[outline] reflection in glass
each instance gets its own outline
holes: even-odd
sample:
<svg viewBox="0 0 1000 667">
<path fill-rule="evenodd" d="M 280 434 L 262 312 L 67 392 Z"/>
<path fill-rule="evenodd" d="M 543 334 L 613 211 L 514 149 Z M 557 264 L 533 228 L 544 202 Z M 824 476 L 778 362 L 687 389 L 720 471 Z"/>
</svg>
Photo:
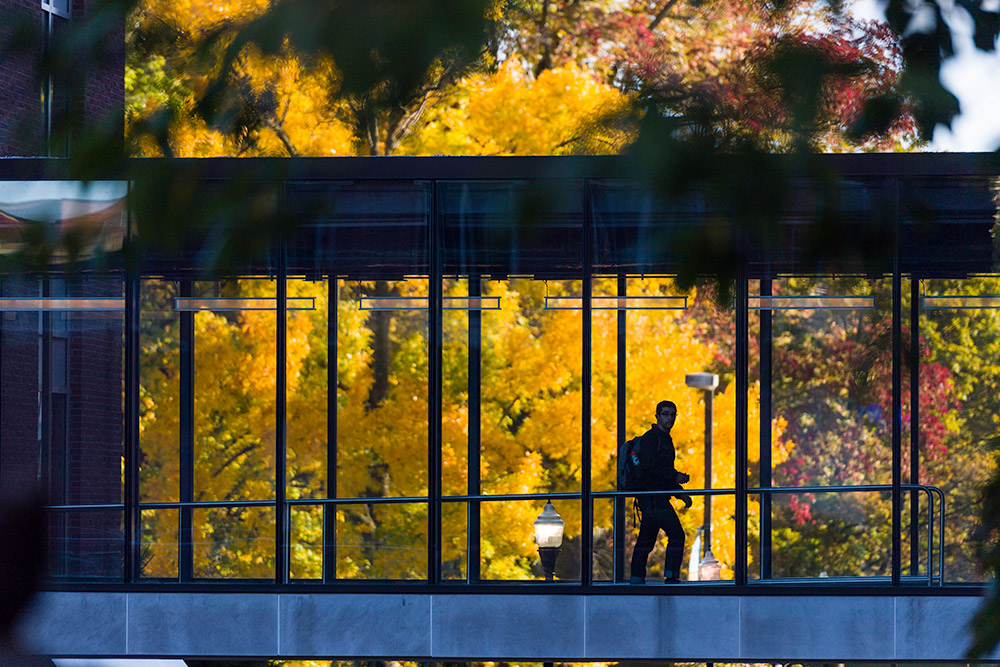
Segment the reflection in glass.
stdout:
<svg viewBox="0 0 1000 667">
<path fill-rule="evenodd" d="M 78 511 L 54 510 L 48 512 L 48 544 L 49 552 L 48 575 L 55 579 L 74 581 L 103 580 L 122 580 L 124 546 L 121 538 L 123 529 L 123 512 L 119 510 L 82 510 Z"/>
</svg>

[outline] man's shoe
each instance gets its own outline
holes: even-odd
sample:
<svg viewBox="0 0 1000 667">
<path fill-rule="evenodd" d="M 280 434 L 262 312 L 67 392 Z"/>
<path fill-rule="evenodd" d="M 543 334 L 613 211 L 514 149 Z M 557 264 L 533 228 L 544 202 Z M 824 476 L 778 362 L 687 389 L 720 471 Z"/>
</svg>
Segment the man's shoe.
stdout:
<svg viewBox="0 0 1000 667">
<path fill-rule="evenodd" d="M 680 579 L 672 577 L 668 577 L 664 579 L 664 583 L 667 584 L 675 584 L 680 583 Z"/>
<path fill-rule="evenodd" d="M 645 579 L 640 577 L 635 576 L 631 576 L 629 582 L 630 585 L 645 585 Z"/>
</svg>

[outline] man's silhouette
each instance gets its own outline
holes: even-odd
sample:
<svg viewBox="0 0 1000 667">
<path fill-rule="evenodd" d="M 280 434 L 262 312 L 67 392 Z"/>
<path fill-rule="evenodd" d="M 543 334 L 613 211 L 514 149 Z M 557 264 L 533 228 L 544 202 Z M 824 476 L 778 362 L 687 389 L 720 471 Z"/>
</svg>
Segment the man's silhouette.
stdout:
<svg viewBox="0 0 1000 667">
<path fill-rule="evenodd" d="M 664 573 L 665 583 L 678 583 L 683 556 L 685 535 L 677 514 L 670 502 L 670 494 L 638 496 L 641 520 L 638 538 L 632 555 L 630 577 L 630 584 L 645 584 L 647 559 L 655 544 L 659 531 L 663 530 L 668 538 L 666 552 Z M 647 480 L 646 490 L 680 490 L 682 483 L 689 481 L 689 476 L 675 469 L 675 451 L 670 431 L 675 422 L 677 414 L 676 405 L 670 401 L 661 401 L 656 408 L 656 422 L 639 440 L 640 478 Z M 691 498 L 685 494 L 676 494 L 689 508 L 692 503 Z"/>
</svg>

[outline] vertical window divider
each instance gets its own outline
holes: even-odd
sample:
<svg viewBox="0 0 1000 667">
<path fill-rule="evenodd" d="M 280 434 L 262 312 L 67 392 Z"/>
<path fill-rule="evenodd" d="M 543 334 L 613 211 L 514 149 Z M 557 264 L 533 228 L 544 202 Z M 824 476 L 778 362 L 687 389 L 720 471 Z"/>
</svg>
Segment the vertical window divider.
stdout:
<svg viewBox="0 0 1000 667">
<path fill-rule="evenodd" d="M 289 526 L 290 512 L 286 502 L 287 420 L 286 410 L 287 358 L 287 260 L 285 235 L 281 234 L 278 242 L 276 324 L 276 390 L 275 457 L 275 581 L 279 584 L 287 583 L 289 574 Z"/>
<path fill-rule="evenodd" d="M 893 586 L 899 586 L 901 575 L 901 509 L 902 497 L 901 484 L 902 468 L 901 453 L 902 353 L 902 331 L 901 327 L 902 307 L 902 291 L 900 261 L 900 240 L 899 183 L 898 179 L 893 179 L 894 212 L 893 219 L 892 296 L 892 494 L 892 535 L 891 558 L 891 578 Z"/>
<path fill-rule="evenodd" d="M 328 299 L 327 328 L 328 348 L 327 377 L 328 394 L 327 401 L 327 499 L 336 498 L 338 493 L 337 484 L 337 398 L 339 375 L 338 357 L 339 297 L 339 284 L 337 275 L 331 275 L 328 280 Z M 337 579 L 337 534 L 336 505 L 327 503 L 323 505 L 323 582 L 331 582 Z"/>
<path fill-rule="evenodd" d="M 919 332 L 920 314 L 920 282 L 915 275 L 911 273 L 910 280 L 910 412 L 909 437 L 910 457 L 909 484 L 920 484 L 919 465 L 920 461 L 919 440 L 919 392 L 920 370 Z M 910 493 L 910 576 L 918 576 L 919 572 L 920 537 L 919 526 L 919 502 L 920 492 L 914 488 Z M 930 585 L 933 572 L 932 563 L 928 562 L 928 580 Z"/>
<path fill-rule="evenodd" d="M 467 491 L 470 496 L 477 496 L 481 494 L 480 464 L 481 460 L 480 446 L 481 442 L 481 359 L 482 337 L 482 311 L 478 308 L 469 308 L 468 313 L 468 408 Z M 467 583 L 474 584 L 480 582 L 481 536 L 481 506 L 479 500 L 470 500 L 467 507 Z M 481 276 L 477 274 L 469 274 L 468 293 L 470 298 L 482 296 Z"/>
<path fill-rule="evenodd" d="M 52 499 L 53 485 L 52 393 L 52 321 L 53 315 L 50 310 L 43 310 L 39 317 L 39 364 L 41 375 L 41 398 L 39 406 L 40 414 L 39 452 L 40 478 L 44 485 L 43 491 L 48 499 Z M 65 552 L 67 543 L 67 531 L 72 515 L 65 511 L 61 525 L 62 534 L 59 548 Z M 51 297 L 51 277 L 46 276 L 40 279 L 42 298 Z M 68 569 L 68 559 L 60 557 L 63 574 L 72 574 Z M 75 501 L 66 494 L 58 494 L 62 503 L 71 504 Z M 50 533 L 49 540 L 53 539 Z"/>
<path fill-rule="evenodd" d="M 773 309 L 760 309 L 759 314 L 759 325 L 760 337 L 759 346 L 760 354 L 759 363 L 760 389 L 759 427 L 760 435 L 759 482 L 761 487 L 768 488 L 773 485 L 771 425 L 772 397 Z M 760 499 L 760 579 L 768 579 L 772 578 L 772 498 L 770 493 L 764 492 Z M 773 287 L 769 264 L 764 277 L 760 281 L 760 296 L 772 296 Z"/>
<path fill-rule="evenodd" d="M 591 192 L 591 181 L 587 178 L 583 183 L 583 230 L 583 241 L 582 246 L 583 258 L 583 276 L 581 294 L 583 298 L 582 347 L 582 380 L 581 469 L 581 561 L 581 585 L 588 586 L 592 583 L 593 567 L 593 509 L 591 491 L 591 428 L 592 314 L 593 233 L 594 229 L 590 206 Z"/>
<path fill-rule="evenodd" d="M 619 308 L 616 313 L 617 321 L 617 375 L 616 440 L 615 444 L 617 457 L 617 448 L 627 439 L 626 418 L 627 402 L 626 398 L 627 382 L 627 309 Z M 625 555 L 626 509 L 627 501 L 625 497 L 617 496 L 614 500 L 614 582 L 625 582 Z M 620 273 L 617 277 L 617 293 L 620 298 L 627 295 L 627 276 Z"/>
<path fill-rule="evenodd" d="M 746 230 L 740 225 L 737 230 L 739 249 L 736 277 L 736 303 L 735 342 L 736 354 L 735 373 L 736 395 L 735 414 L 736 424 L 734 462 L 736 469 L 734 476 L 735 486 L 735 536 L 734 571 L 735 585 L 739 587 L 747 584 L 748 565 L 747 558 L 748 532 L 748 485 L 747 481 L 748 459 L 748 371 L 749 305 L 748 282 L 748 242 Z"/>
<path fill-rule="evenodd" d="M 183 311 L 179 314 L 180 338 L 179 363 L 180 367 L 179 398 L 179 487 L 179 498 L 182 503 L 193 502 L 194 451 L 194 311 Z M 189 506 L 180 507 L 178 532 L 179 550 L 179 581 L 188 583 L 193 577 L 193 509 Z M 193 297 L 192 285 L 189 280 L 181 280 L 179 287 L 181 297 Z"/>
<path fill-rule="evenodd" d="M 441 508 L 442 372 L 442 327 L 443 309 L 441 241 L 441 222 L 437 204 L 438 181 L 432 181 L 430 188 L 430 217 L 428 223 L 428 260 L 429 265 L 428 308 L 428 466 L 427 474 L 428 506 L 428 523 L 427 576 L 429 584 L 438 584 L 441 580 Z"/>
<path fill-rule="evenodd" d="M 125 366 L 124 445 L 124 515 L 125 546 L 123 579 L 125 583 L 139 579 L 139 571 L 141 542 L 141 513 L 139 509 L 139 498 L 138 467 L 140 459 L 139 440 L 139 378 L 140 285 L 136 267 L 128 260 L 125 269 L 125 302 L 124 325 Z M 125 243 L 131 243 L 128 236 Z"/>
</svg>

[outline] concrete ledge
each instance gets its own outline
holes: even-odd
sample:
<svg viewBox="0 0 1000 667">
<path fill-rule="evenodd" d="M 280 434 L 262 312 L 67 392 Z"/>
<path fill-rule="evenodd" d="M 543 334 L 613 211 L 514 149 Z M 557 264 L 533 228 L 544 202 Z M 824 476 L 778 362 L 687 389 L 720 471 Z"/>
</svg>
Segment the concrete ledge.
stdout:
<svg viewBox="0 0 1000 667">
<path fill-rule="evenodd" d="M 51 592 L 40 595 L 22 627 L 22 637 L 40 653 L 65 657 L 209 657 L 386 658 L 439 661 L 472 659 L 491 660 L 617 661 L 622 660 L 767 662 L 924 661 L 963 661 L 968 640 L 966 624 L 979 602 L 979 596 L 883 596 L 669 595 L 665 589 L 644 595 L 459 594 L 219 593 L 125 593 Z"/>
</svg>

